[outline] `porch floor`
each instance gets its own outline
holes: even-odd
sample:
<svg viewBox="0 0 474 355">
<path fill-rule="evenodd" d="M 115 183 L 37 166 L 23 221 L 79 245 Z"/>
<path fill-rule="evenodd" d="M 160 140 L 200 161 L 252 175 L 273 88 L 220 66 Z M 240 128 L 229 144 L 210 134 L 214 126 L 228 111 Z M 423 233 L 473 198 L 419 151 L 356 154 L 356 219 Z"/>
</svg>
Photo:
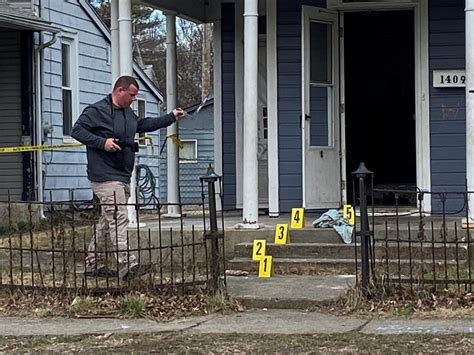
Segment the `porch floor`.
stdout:
<svg viewBox="0 0 474 355">
<path fill-rule="evenodd" d="M 249 229 L 255 232 L 261 231 L 264 232 L 274 231 L 277 224 L 290 223 L 290 214 L 282 214 L 278 217 L 271 217 L 264 215 L 259 216 L 259 229 Z M 242 220 L 242 215 L 240 211 L 224 212 L 224 229 L 227 231 L 233 231 L 238 230 L 243 231 L 247 230 L 238 227 Z M 395 210 L 392 208 L 385 207 L 375 210 L 375 224 L 380 227 L 384 225 L 386 221 L 391 222 L 395 222 L 396 218 Z M 203 230 L 203 219 L 201 214 L 188 214 L 183 216 L 182 221 L 184 230 L 191 230 L 193 226 L 197 230 Z M 402 226 L 407 224 L 408 220 L 414 228 L 420 217 L 417 210 L 413 208 L 401 208 L 398 213 L 399 220 L 403 222 Z M 142 218 L 140 227 L 153 230 L 159 228 L 158 216 L 155 214 L 146 215 Z M 172 228 L 175 230 L 179 229 L 181 225 L 181 219 L 169 217 L 161 215 L 161 228 L 167 229 Z M 306 212 L 304 218 L 304 229 L 313 229 L 312 222 L 319 217 L 323 213 Z M 442 215 L 425 215 L 425 223 L 433 222 L 435 226 L 439 226 L 443 221 Z M 456 222 L 460 228 L 464 216 L 446 216 L 445 219 L 448 224 Z M 220 213 L 218 215 L 218 229 L 222 228 L 222 221 Z M 369 209 L 369 218 L 371 224 L 372 222 L 371 211 Z M 210 228 L 208 219 L 206 222 L 206 229 Z M 360 216 L 356 209 L 357 217 Z"/>
</svg>

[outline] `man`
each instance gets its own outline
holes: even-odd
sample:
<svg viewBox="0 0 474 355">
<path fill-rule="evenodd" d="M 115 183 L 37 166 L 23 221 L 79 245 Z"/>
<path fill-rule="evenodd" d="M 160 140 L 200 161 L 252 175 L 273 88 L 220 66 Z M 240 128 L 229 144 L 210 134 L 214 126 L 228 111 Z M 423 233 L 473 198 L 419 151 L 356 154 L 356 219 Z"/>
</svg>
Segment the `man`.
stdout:
<svg viewBox="0 0 474 355">
<path fill-rule="evenodd" d="M 107 268 L 105 252 L 112 246 L 119 263 L 120 276 L 125 280 L 145 272 L 137 263 L 135 255 L 127 251 L 127 227 L 129 222 L 126 204 L 130 195 L 130 180 L 134 166 L 136 146 L 135 139 L 136 133 L 151 132 L 170 125 L 184 116 L 185 112 L 181 108 L 176 108 L 170 113 L 161 117 L 153 118 L 139 119 L 130 107 L 137 97 L 139 86 L 136 80 L 130 76 L 122 76 L 116 81 L 112 93 L 100 101 L 85 108 L 72 129 L 72 137 L 87 146 L 87 171 L 93 192 L 101 202 L 101 216 L 96 233 L 90 242 L 86 259 L 86 276 L 111 277 L 118 275 Z M 119 209 L 115 213 L 115 206 Z"/>
</svg>

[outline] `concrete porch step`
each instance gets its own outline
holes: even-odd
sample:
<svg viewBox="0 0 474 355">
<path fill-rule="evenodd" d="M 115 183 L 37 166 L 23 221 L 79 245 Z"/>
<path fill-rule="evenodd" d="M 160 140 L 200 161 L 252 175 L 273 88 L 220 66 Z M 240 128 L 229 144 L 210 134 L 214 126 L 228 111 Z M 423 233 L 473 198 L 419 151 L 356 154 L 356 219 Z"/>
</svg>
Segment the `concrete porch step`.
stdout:
<svg viewBox="0 0 474 355">
<path fill-rule="evenodd" d="M 285 245 L 277 245 L 273 243 L 267 243 L 266 250 L 266 255 L 270 255 L 276 258 L 293 258 L 297 259 L 306 258 L 325 258 L 348 259 L 354 259 L 354 244 L 332 243 L 292 243 Z M 253 243 L 239 243 L 234 248 L 234 253 L 235 257 L 251 257 L 252 255 Z"/>
<path fill-rule="evenodd" d="M 273 263 L 274 273 L 278 275 L 297 274 L 295 275 L 347 274 L 355 273 L 356 265 L 354 259 L 322 258 L 273 258 Z M 459 265 L 460 274 L 467 272 L 468 264 L 466 260 L 460 261 L 458 265 L 455 260 L 447 260 L 446 262 L 439 260 L 426 259 L 422 260 L 418 259 L 400 259 L 392 259 L 388 264 L 388 270 L 391 275 L 396 275 L 400 274 L 405 275 L 414 275 L 421 274 L 422 268 L 425 274 L 433 274 L 433 270 L 438 274 L 443 274 L 447 268 L 449 274 L 456 273 Z M 258 275 L 259 262 L 254 262 L 249 258 L 234 258 L 227 263 L 227 270 L 233 270 L 246 271 L 255 275 Z M 383 259 L 376 259 L 376 269 L 380 272 L 387 272 L 387 262 Z M 359 258 L 358 263 L 358 268 L 360 272 L 361 262 Z"/>
<path fill-rule="evenodd" d="M 249 276 L 227 277 L 227 289 L 230 296 L 236 299 L 248 308 L 268 308 L 291 309 L 306 309 L 319 305 L 326 304 L 335 300 L 342 296 L 350 286 L 355 283 L 355 275 L 280 275 L 270 278 L 264 279 L 251 275 Z"/>
<path fill-rule="evenodd" d="M 433 245 L 425 243 L 422 247 L 419 243 L 408 243 L 404 242 L 396 243 L 391 242 L 386 245 L 383 243 L 377 243 L 375 249 L 376 258 L 382 259 L 386 258 L 387 252 L 390 259 L 422 259 L 424 260 L 432 258 L 434 254 L 436 260 L 453 259 L 467 259 L 467 249 L 464 244 L 457 247 L 453 244 L 436 243 Z M 292 243 L 285 245 L 277 245 L 273 243 L 267 243 L 266 255 L 271 255 L 275 258 L 293 258 L 297 259 L 302 258 L 350 259 L 354 259 L 356 250 L 354 244 L 332 243 Z M 235 257 L 251 257 L 253 247 L 253 243 L 246 242 L 235 245 L 234 250 Z M 360 254 L 360 245 L 357 245 L 357 253 Z"/>
<path fill-rule="evenodd" d="M 344 244 L 341 238 L 333 228 L 305 228 L 303 229 L 290 229 L 289 231 L 291 243 L 325 243 Z M 256 239 L 262 239 L 268 242 L 274 242 L 275 238 L 275 229 L 265 228 L 267 229 L 253 230 L 225 230 L 225 238 L 238 241 L 238 243 L 251 242 Z"/>
<path fill-rule="evenodd" d="M 354 259 L 345 259 L 301 258 L 273 258 L 273 265 L 275 274 L 315 275 L 332 273 L 333 274 L 352 274 L 355 270 L 355 263 Z M 259 263 L 257 262 L 253 262 L 250 257 L 236 257 L 227 262 L 227 269 L 232 270 L 241 270 L 256 274 L 258 273 Z"/>
</svg>

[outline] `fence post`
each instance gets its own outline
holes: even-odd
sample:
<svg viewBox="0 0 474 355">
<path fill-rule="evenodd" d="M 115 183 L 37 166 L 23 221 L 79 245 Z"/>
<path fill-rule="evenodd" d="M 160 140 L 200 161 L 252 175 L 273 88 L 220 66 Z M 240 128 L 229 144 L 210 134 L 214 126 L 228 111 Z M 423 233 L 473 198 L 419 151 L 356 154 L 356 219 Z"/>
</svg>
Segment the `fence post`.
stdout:
<svg viewBox="0 0 474 355">
<path fill-rule="evenodd" d="M 218 241 L 220 237 L 217 226 L 217 211 L 216 207 L 215 184 L 221 177 L 215 173 L 210 163 L 206 175 L 200 177 L 201 185 L 206 181 L 208 188 L 209 209 L 210 229 L 209 233 L 204 230 L 206 243 L 209 239 L 211 244 L 210 267 L 211 274 L 210 287 L 214 293 L 219 289 L 220 269 L 219 246 Z M 203 201 L 203 207 L 205 202 Z M 205 215 L 203 217 L 205 220 Z M 204 201 L 204 194 L 203 199 Z"/>
<path fill-rule="evenodd" d="M 351 173 L 359 181 L 359 193 L 360 215 L 360 230 L 358 234 L 360 236 L 361 248 L 361 283 L 362 289 L 365 293 L 367 291 L 370 279 L 370 259 L 369 255 L 370 243 L 370 232 L 368 220 L 367 194 L 366 187 L 367 176 L 374 174 L 369 170 L 368 170 L 363 162 L 361 162 L 357 170 Z"/>
</svg>

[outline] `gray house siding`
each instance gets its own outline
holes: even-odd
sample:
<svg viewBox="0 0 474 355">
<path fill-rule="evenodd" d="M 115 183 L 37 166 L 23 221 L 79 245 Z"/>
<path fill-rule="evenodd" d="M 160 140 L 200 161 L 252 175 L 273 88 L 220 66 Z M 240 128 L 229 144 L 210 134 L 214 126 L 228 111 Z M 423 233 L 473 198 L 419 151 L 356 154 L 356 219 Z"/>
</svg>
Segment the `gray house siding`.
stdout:
<svg viewBox="0 0 474 355">
<path fill-rule="evenodd" d="M 77 42 L 78 54 L 78 85 L 79 89 L 78 104 L 78 115 L 87 105 L 98 101 L 111 91 L 111 67 L 108 58 L 108 42 L 102 33 L 77 1 L 53 1 L 51 7 L 46 7 L 43 17 L 64 29 L 66 37 L 70 31 Z M 82 199 L 91 199 L 92 195 L 86 173 L 86 158 L 84 147 L 67 151 L 44 152 L 44 195 L 47 201 L 50 197 L 55 200 Z M 63 134 L 62 99 L 61 86 L 62 82 L 61 71 L 62 60 L 61 55 L 61 38 L 52 46 L 44 50 L 44 78 L 42 92 L 43 97 L 42 120 L 53 125 L 53 131 L 45 144 L 61 144 L 65 142 Z M 156 116 L 159 112 L 159 103 L 158 98 L 151 94 L 145 85 L 139 79 L 140 92 L 147 102 L 146 109 L 149 116 Z M 159 144 L 159 137 L 154 133 L 155 144 Z M 46 36 L 45 41 L 50 39 Z"/>
<path fill-rule="evenodd" d="M 279 155 L 280 187 L 279 191 L 280 199 L 280 212 L 289 212 L 292 207 L 301 207 L 303 198 L 302 179 L 302 141 L 300 124 L 301 116 L 301 62 L 301 27 L 302 5 L 309 5 L 323 7 L 327 6 L 325 1 L 294 1 L 278 0 L 277 7 L 277 45 L 278 67 L 278 107 Z"/>
<path fill-rule="evenodd" d="M 224 195 L 223 202 L 223 208 L 227 210 L 236 208 L 236 169 L 235 124 L 235 48 L 235 31 L 234 4 L 224 3 L 222 5 L 222 103 L 222 124 L 223 158 L 223 191 Z"/>
<path fill-rule="evenodd" d="M 21 39 L 21 35 L 19 31 L 0 30 L 0 76 L 2 79 L 2 84 L 0 87 L 0 105 L 2 108 L 0 111 L 0 141 L 2 147 L 15 146 L 20 145 L 22 130 L 21 107 L 22 102 L 21 97 L 21 48 L 20 43 Z M 23 187 L 23 182 L 21 178 L 23 174 L 21 153 L 15 153 L 13 154 L 0 154 L 0 169 L 2 173 L 0 176 L 0 200 L 7 200 L 9 192 L 11 200 L 21 200 Z"/>
<path fill-rule="evenodd" d="M 461 192 L 465 190 L 466 166 L 465 105 L 465 88 L 433 88 L 432 81 L 433 70 L 446 69 L 465 69 L 465 17 L 463 0 L 429 0 L 429 52 L 430 74 L 430 128 L 431 150 L 431 176 L 432 190 L 436 192 L 451 191 Z M 452 212 L 462 210 L 464 202 L 461 195 L 454 199 L 451 194 L 447 204 L 447 209 Z M 433 198 L 432 207 L 434 211 L 440 211 L 442 207 L 439 198 Z"/>
</svg>

